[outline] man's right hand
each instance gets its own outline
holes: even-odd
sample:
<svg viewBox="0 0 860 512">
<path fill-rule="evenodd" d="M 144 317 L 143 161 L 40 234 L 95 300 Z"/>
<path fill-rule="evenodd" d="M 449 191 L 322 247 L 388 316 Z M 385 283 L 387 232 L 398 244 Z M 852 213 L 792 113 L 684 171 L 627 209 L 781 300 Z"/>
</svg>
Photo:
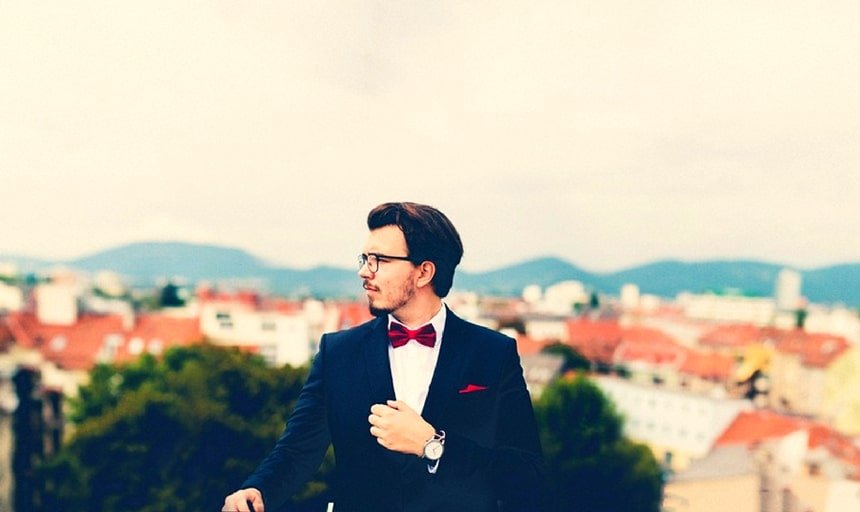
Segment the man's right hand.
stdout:
<svg viewBox="0 0 860 512">
<path fill-rule="evenodd" d="M 261 492 L 255 488 L 245 488 L 237 491 L 226 497 L 222 508 L 222 512 L 264 512 L 264 506 Z"/>
</svg>

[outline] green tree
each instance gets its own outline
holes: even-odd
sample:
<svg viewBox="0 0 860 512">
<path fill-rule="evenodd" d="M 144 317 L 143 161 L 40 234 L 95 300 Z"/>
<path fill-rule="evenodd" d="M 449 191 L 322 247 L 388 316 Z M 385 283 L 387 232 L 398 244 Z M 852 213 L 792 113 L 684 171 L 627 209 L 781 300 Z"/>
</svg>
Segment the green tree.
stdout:
<svg viewBox="0 0 860 512">
<path fill-rule="evenodd" d="M 590 296 L 589 303 L 589 307 L 591 310 L 595 310 L 599 309 L 600 305 L 600 301 L 598 293 L 595 291 L 593 291 Z"/>
<path fill-rule="evenodd" d="M 648 448 L 625 439 L 622 433 L 623 421 L 613 405 L 594 384 L 582 374 L 572 379 L 561 379 L 546 389 L 535 406 L 547 467 L 547 503 L 549 512 L 578 511 L 594 511 L 659 512 L 662 493 L 662 475 L 660 467 Z"/>
<path fill-rule="evenodd" d="M 184 306 L 186 302 L 182 295 L 183 293 L 182 288 L 173 282 L 169 282 L 160 290 L 159 301 L 160 307 L 179 307 Z"/>
<path fill-rule="evenodd" d="M 142 512 L 219 510 L 225 495 L 238 487 L 270 449 L 281 432 L 306 376 L 306 368 L 268 368 L 260 358 L 233 350 L 203 344 L 168 350 L 160 360 L 148 355 L 122 367 L 99 366 L 92 370 L 90 383 L 81 388 L 79 398 L 72 401 L 70 417 L 75 424 L 74 434 L 58 455 L 41 468 L 46 484 L 45 510 L 57 511 Z M 323 471 L 300 495 L 305 500 L 320 499 L 326 488 L 325 478 L 332 461 L 328 459 Z"/>
</svg>

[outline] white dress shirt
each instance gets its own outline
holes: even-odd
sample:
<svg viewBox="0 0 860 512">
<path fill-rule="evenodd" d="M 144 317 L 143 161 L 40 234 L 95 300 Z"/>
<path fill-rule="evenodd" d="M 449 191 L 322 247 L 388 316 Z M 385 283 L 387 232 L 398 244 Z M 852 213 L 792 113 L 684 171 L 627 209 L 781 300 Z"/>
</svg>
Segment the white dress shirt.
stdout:
<svg viewBox="0 0 860 512">
<path fill-rule="evenodd" d="M 432 348 L 423 345 L 412 339 L 405 345 L 395 349 L 389 344 L 388 350 L 390 367 L 396 399 L 403 401 L 421 415 L 428 393 L 430 384 L 438 358 L 446 319 L 446 308 L 443 304 L 438 313 L 427 323 L 417 326 L 405 326 L 411 330 L 416 330 L 427 324 L 433 324 L 436 336 L 436 343 Z M 389 328 L 392 322 L 400 323 L 389 313 Z"/>
</svg>

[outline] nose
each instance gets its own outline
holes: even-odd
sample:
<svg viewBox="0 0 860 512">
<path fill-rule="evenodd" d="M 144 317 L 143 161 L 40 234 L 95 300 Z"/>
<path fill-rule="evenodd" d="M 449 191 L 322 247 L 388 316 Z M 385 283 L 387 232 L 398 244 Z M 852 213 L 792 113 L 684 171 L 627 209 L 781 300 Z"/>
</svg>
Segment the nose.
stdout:
<svg viewBox="0 0 860 512">
<path fill-rule="evenodd" d="M 369 270 L 369 265 L 366 263 L 362 265 L 361 266 L 358 271 L 358 276 L 362 278 L 363 279 L 369 279 L 374 274 Z"/>
</svg>

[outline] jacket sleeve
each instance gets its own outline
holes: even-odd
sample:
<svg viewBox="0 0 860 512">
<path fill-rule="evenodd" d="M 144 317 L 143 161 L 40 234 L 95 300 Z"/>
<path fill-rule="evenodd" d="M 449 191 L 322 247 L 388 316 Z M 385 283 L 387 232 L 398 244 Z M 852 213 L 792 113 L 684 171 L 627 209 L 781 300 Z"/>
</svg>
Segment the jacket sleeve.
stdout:
<svg viewBox="0 0 860 512">
<path fill-rule="evenodd" d="M 325 359 L 326 335 L 321 338 L 319 350 L 313 361 L 308 377 L 301 391 L 295 407 L 288 419 L 285 429 L 273 449 L 252 474 L 243 484 L 242 488 L 254 487 L 261 491 L 266 509 L 276 510 L 292 496 L 311 478 L 322 462 L 330 441 L 325 399 Z"/>
<path fill-rule="evenodd" d="M 464 477 L 478 472 L 490 476 L 493 485 L 502 502 L 504 512 L 542 510 L 543 500 L 543 459 L 537 426 L 530 396 L 526 387 L 515 344 L 510 343 L 499 385 L 496 437 L 492 446 L 485 446 L 455 432 L 446 432 L 446 449 L 439 471 L 461 472 Z"/>
</svg>

